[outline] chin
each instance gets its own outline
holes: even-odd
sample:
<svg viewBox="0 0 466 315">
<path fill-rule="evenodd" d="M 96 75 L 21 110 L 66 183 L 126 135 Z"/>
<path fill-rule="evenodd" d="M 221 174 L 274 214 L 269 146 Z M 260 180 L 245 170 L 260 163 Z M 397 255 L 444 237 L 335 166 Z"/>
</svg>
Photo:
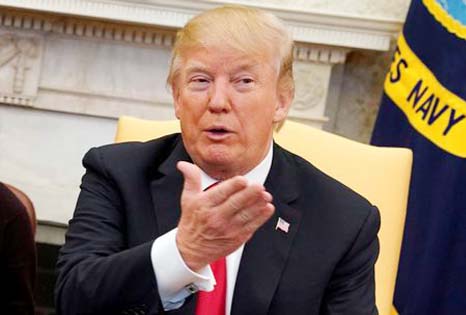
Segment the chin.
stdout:
<svg viewBox="0 0 466 315">
<path fill-rule="evenodd" d="M 238 158 L 234 159 L 230 152 L 223 150 L 209 150 L 201 154 L 202 163 L 205 167 L 211 170 L 215 170 L 220 172 L 224 172 L 229 170 L 234 167 L 234 165 L 238 162 Z"/>
<path fill-rule="evenodd" d="M 233 160 L 223 156 L 211 155 L 209 156 L 207 156 L 203 159 L 204 163 L 210 166 L 220 168 L 222 169 L 231 167 L 233 163 Z"/>
<path fill-rule="evenodd" d="M 207 146 L 202 155 L 205 160 L 208 160 L 213 162 L 222 163 L 228 163 L 232 161 L 235 155 L 230 145 L 224 144 L 211 144 Z"/>
</svg>

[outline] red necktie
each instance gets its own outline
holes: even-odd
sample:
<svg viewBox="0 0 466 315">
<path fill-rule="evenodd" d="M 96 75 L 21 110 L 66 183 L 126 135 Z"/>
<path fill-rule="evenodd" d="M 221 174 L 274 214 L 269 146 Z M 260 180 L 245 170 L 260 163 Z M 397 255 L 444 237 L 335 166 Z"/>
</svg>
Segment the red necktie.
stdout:
<svg viewBox="0 0 466 315">
<path fill-rule="evenodd" d="M 198 291 L 198 296 L 195 314 L 198 315 L 225 315 L 226 295 L 226 286 L 227 282 L 226 269 L 226 261 L 224 256 L 216 261 L 210 264 L 212 270 L 216 280 L 216 285 L 213 291 L 209 292 L 203 291 Z"/>
<path fill-rule="evenodd" d="M 195 314 L 198 315 L 225 315 L 226 295 L 227 276 L 226 271 L 226 261 L 225 257 L 223 257 L 210 264 L 212 270 L 216 280 L 216 284 L 213 291 L 209 292 L 203 291 L 198 291 L 198 296 Z M 208 190 L 220 182 L 217 182 L 204 189 Z"/>
</svg>

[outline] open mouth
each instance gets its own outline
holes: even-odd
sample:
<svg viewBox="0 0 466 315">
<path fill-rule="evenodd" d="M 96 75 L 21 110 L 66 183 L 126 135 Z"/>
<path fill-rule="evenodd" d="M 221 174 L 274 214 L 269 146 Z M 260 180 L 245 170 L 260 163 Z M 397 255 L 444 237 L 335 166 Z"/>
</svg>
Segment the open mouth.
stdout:
<svg viewBox="0 0 466 315">
<path fill-rule="evenodd" d="M 213 128 L 208 130 L 209 132 L 215 134 L 220 135 L 228 133 L 229 131 L 223 128 Z"/>
<path fill-rule="evenodd" d="M 226 128 L 219 126 L 217 127 L 213 127 L 206 130 L 209 137 L 209 138 L 217 140 L 219 140 L 223 139 L 231 134 L 231 131 Z"/>
</svg>

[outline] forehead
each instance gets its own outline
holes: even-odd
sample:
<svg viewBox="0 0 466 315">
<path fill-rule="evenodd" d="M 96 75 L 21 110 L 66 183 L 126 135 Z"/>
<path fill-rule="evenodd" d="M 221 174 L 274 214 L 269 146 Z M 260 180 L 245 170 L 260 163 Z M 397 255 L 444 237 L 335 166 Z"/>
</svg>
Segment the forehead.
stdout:
<svg viewBox="0 0 466 315">
<path fill-rule="evenodd" d="M 225 71 L 230 72 L 241 71 L 243 70 L 257 72 L 274 70 L 278 69 L 278 58 L 273 58 L 267 54 L 258 55 L 244 52 L 229 48 L 221 47 L 213 47 L 209 48 L 195 48 L 184 51 L 181 57 L 181 65 L 182 71 L 186 73 L 196 71 Z"/>
</svg>

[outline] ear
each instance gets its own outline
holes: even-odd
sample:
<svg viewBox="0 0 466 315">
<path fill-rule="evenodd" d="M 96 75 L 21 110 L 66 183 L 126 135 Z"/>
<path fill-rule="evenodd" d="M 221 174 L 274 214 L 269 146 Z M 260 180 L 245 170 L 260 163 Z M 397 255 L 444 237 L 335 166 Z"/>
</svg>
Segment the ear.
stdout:
<svg viewBox="0 0 466 315">
<path fill-rule="evenodd" d="M 287 89 L 282 87 L 281 89 L 279 86 L 277 93 L 277 102 L 274 115 L 273 122 L 277 123 L 281 122 L 287 117 L 289 109 L 294 98 L 294 89 L 292 88 Z"/>
</svg>

